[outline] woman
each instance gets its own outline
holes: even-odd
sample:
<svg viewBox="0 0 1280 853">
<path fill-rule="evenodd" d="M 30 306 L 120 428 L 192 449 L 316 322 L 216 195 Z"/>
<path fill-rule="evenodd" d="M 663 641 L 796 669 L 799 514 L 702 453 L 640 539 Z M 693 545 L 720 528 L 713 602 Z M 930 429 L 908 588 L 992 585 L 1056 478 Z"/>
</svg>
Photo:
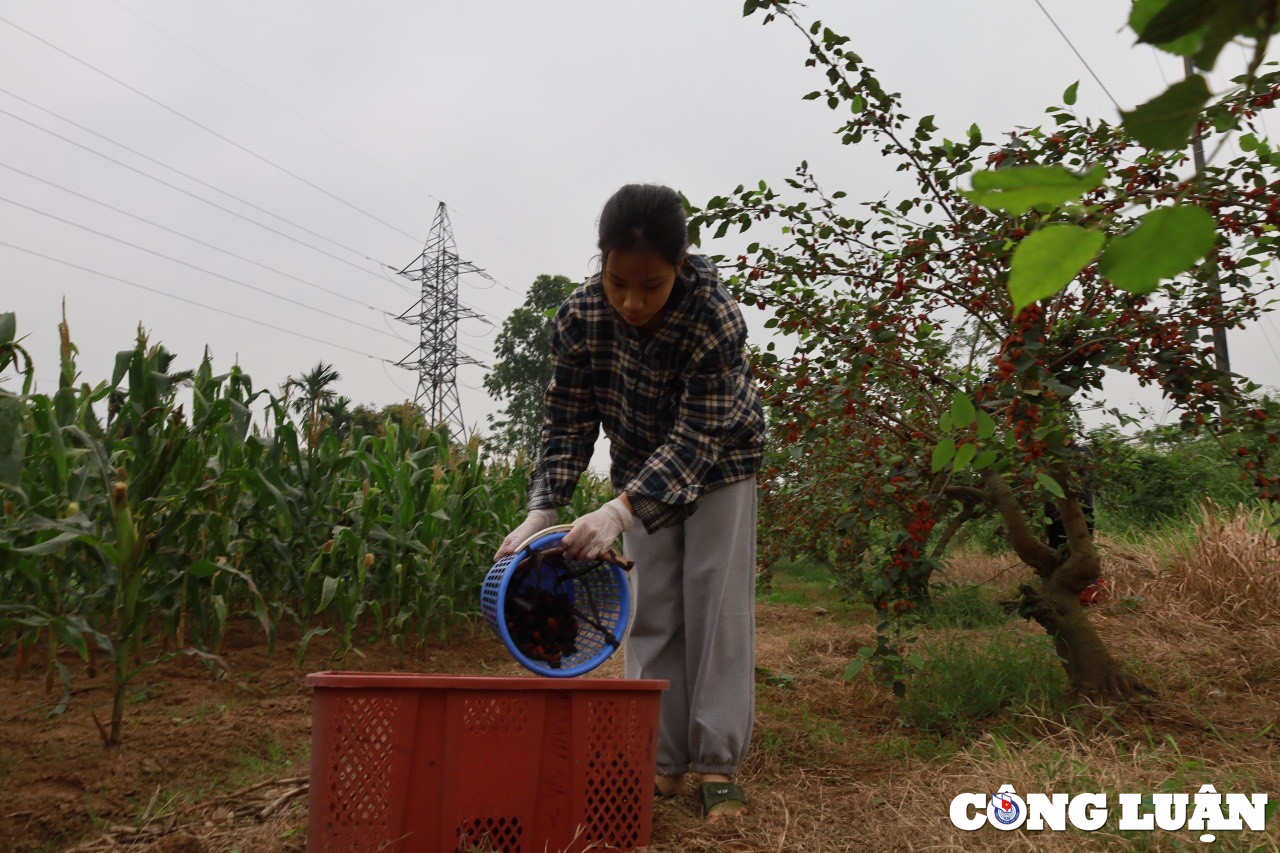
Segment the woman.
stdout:
<svg viewBox="0 0 1280 853">
<path fill-rule="evenodd" d="M 671 797 L 683 787 L 685 773 L 699 773 L 704 815 L 713 821 L 746 813 L 746 796 L 731 779 L 749 746 L 754 706 L 754 585 L 756 510 L 755 475 L 762 461 L 764 420 L 758 391 L 746 355 L 746 328 L 740 311 L 708 258 L 687 254 L 685 214 L 678 194 L 663 186 L 627 185 L 607 201 L 598 224 L 602 271 L 576 290 L 556 313 L 550 336 L 553 377 L 546 392 L 542 450 L 530 481 L 529 516 L 502 544 L 497 556 L 512 553 L 522 540 L 556 522 L 556 508 L 568 504 L 589 461 L 601 424 L 611 443 L 611 481 L 618 497 L 578 519 L 562 541 L 569 556 L 598 557 L 623 534 L 625 555 L 635 563 L 635 617 L 625 645 L 626 677 L 670 680 L 661 704 L 656 794 Z"/>
</svg>

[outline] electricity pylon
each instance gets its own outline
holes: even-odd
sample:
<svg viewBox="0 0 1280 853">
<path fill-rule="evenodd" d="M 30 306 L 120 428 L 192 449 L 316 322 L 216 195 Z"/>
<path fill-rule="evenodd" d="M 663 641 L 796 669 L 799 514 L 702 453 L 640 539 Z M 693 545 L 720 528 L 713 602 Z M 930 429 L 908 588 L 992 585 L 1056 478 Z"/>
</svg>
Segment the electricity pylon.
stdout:
<svg viewBox="0 0 1280 853">
<path fill-rule="evenodd" d="M 484 273 L 472 263 L 459 260 L 454 237 L 445 204 L 440 202 L 422 253 L 397 274 L 420 283 L 420 299 L 397 319 L 416 325 L 419 330 L 419 345 L 397 365 L 418 372 L 418 381 L 414 401 L 423 411 L 430 425 L 446 424 L 455 436 L 463 435 L 465 430 L 457 388 L 457 367 L 463 364 L 481 364 L 477 360 L 459 353 L 457 342 L 458 323 L 462 319 L 481 319 L 480 315 L 459 304 L 458 292 L 459 276 L 464 273 Z"/>
</svg>

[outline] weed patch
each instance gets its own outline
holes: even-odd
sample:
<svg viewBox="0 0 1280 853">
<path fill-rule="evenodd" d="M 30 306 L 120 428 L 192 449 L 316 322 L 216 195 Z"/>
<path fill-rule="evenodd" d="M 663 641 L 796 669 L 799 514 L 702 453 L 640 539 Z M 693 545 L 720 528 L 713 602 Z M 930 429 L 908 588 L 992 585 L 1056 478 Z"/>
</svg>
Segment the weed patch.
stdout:
<svg viewBox="0 0 1280 853">
<path fill-rule="evenodd" d="M 1010 618 L 988 590 L 974 584 L 965 583 L 941 588 L 936 591 L 923 618 L 924 625 L 940 628 L 968 629 L 999 626 L 1008 622 Z"/>
<path fill-rule="evenodd" d="M 1069 686 L 1048 637 L 1024 635 L 1006 628 L 975 635 L 947 633 L 921 644 L 924 663 L 921 673 L 913 679 L 905 697 L 900 702 L 900 711 L 905 721 L 919 728 L 938 731 L 963 731 L 974 723 L 1004 711 L 1028 708 L 1050 710 L 1065 707 Z"/>
</svg>

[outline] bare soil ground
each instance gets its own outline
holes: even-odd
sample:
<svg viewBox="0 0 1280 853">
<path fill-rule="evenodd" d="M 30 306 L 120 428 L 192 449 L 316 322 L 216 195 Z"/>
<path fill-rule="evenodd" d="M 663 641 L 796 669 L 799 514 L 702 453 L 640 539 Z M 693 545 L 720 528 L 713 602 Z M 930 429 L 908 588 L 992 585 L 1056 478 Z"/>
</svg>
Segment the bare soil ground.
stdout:
<svg viewBox="0 0 1280 853">
<path fill-rule="evenodd" d="M 656 803 L 653 851 L 763 851 L 1059 849 L 1158 850 L 1202 849 L 1280 850 L 1280 817 L 1263 833 L 1223 833 L 1209 846 L 1191 831 L 1120 834 L 1113 821 L 1098 833 L 961 832 L 948 819 L 949 801 L 961 792 L 992 792 L 1007 781 L 1021 792 L 1188 792 L 1212 782 L 1220 792 L 1280 794 L 1280 625 L 1227 626 L 1209 620 L 1175 596 L 1131 598 L 1151 589 L 1152 563 L 1140 555 L 1113 553 L 1113 601 L 1091 616 L 1112 647 L 1160 696 L 1139 706 L 1078 705 L 1055 715 L 1016 709 L 952 733 L 915 731 L 902 724 L 894 698 L 864 675 L 846 682 L 840 673 L 873 634 L 866 609 L 845 603 L 824 585 L 778 578 L 776 593 L 759 603 L 757 721 L 751 757 L 738 776 L 751 799 L 751 814 L 730 824 L 706 825 L 692 795 Z M 316 638 L 300 667 L 293 664 L 298 636 L 286 634 L 271 657 L 250 623 L 236 625 L 225 654 L 232 674 L 219 678 L 194 658 L 179 658 L 144 673 L 131 686 L 122 747 L 104 751 L 92 714 L 105 719 L 111 709 L 107 676 L 90 680 L 78 664 L 68 711 L 47 719 L 59 696 L 45 694 L 40 660 L 15 676 L 15 660 L 0 660 L 0 851 L 301 851 L 305 846 L 310 700 L 304 673 L 326 669 L 525 675 L 484 627 L 432 644 L 409 658 L 376 644 L 334 662 L 329 638 Z M 1009 589 L 1021 576 L 1010 559 L 964 557 L 951 562 L 951 576 Z M 592 675 L 619 676 L 621 662 L 613 660 Z"/>
</svg>

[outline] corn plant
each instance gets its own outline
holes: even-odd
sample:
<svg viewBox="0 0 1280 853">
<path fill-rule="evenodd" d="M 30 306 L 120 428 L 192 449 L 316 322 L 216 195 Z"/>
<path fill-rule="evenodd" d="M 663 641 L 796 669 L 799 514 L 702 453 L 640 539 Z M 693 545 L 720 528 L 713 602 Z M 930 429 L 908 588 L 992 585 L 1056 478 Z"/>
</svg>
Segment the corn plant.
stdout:
<svg viewBox="0 0 1280 853">
<path fill-rule="evenodd" d="M 0 389 L 0 652 L 15 651 L 20 675 L 32 653 L 43 654 L 49 693 L 60 678 L 64 689 L 54 713 L 66 709 L 72 676 L 62 651 L 74 652 L 92 680 L 108 664 L 113 698 L 109 724 L 100 724 L 104 744 L 119 744 L 125 692 L 130 681 L 152 664 L 186 652 L 216 667 L 230 623 L 247 617 L 259 626 L 264 644 L 273 647 L 282 622 L 301 627 L 300 660 L 313 636 L 332 632 L 343 654 L 365 636 L 406 648 L 476 617 L 480 586 L 498 542 L 523 518 L 527 470 L 491 460 L 479 439 L 459 442 L 444 430 L 388 421 L 377 436 L 356 427 L 345 437 L 294 422 L 285 400 L 255 386 L 237 366 L 218 374 L 207 351 L 195 370 L 177 370 L 175 355 L 139 334 L 132 348 L 117 354 L 111 379 L 92 386 L 78 380 L 75 348 L 63 322 L 61 376 L 53 395 L 32 394 L 32 363 L 17 339 L 14 315 L 0 315 L 0 376 L 17 372 L 22 389 Z M 607 485 L 587 477 L 566 514 L 576 516 L 607 498 Z M 176 400 L 183 383 L 191 384 L 190 414 Z"/>
</svg>

